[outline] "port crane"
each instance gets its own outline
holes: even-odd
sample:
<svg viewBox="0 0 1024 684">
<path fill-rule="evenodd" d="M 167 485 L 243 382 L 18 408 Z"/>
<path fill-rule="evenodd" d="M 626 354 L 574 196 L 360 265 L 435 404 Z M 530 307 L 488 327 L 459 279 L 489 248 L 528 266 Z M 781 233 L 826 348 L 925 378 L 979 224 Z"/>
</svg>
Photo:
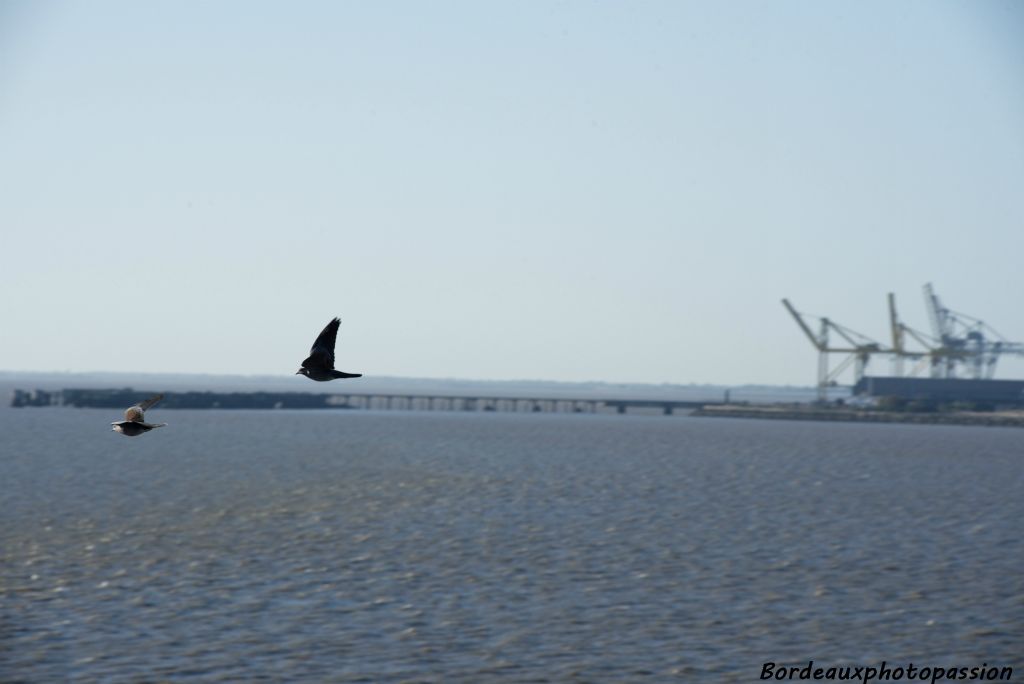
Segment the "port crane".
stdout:
<svg viewBox="0 0 1024 684">
<path fill-rule="evenodd" d="M 837 377 L 853 363 L 856 381 L 861 379 L 872 354 L 890 354 L 891 350 L 882 346 L 879 342 L 839 324 L 826 317 L 817 317 L 799 313 L 786 298 L 781 301 L 812 344 L 819 351 L 817 388 L 819 401 L 826 402 L 828 387 L 837 385 Z M 830 370 L 829 365 L 829 354 L 844 354 L 842 361 Z M 817 333 L 807 321 L 808 318 L 817 318 Z M 830 339 L 830 333 L 834 333 L 842 340 L 834 345 Z"/>
<path fill-rule="evenodd" d="M 932 369 L 931 374 L 935 375 L 935 369 L 942 361 L 944 354 L 939 342 L 926 333 L 915 329 L 902 322 L 897 312 L 894 293 L 888 293 L 888 301 L 891 333 L 893 342 L 892 348 L 894 371 L 895 377 L 902 377 L 904 373 L 904 360 L 908 359 L 917 362 L 910 373 L 911 377 L 917 376 L 924 367 L 928 366 Z M 922 347 L 924 351 L 908 349 L 907 344 L 908 337 Z"/>
<path fill-rule="evenodd" d="M 934 337 L 939 344 L 932 350 L 937 360 L 932 366 L 932 377 L 957 378 L 958 365 L 964 366 L 968 377 L 975 379 L 992 379 L 1000 354 L 1024 355 L 1024 343 L 1011 342 L 981 320 L 971 316 L 953 311 L 944 306 L 929 282 L 924 287 L 924 294 Z"/>
<path fill-rule="evenodd" d="M 799 313 L 786 298 L 782 303 L 818 352 L 818 399 L 826 400 L 828 386 L 836 386 L 838 376 L 853 364 L 855 382 L 860 380 L 872 355 L 880 354 L 892 356 L 895 376 L 904 376 L 904 360 L 916 362 L 910 374 L 915 377 L 927 367 L 932 378 L 953 378 L 992 379 L 999 357 L 1004 354 L 1024 356 L 1024 343 L 1010 341 L 979 319 L 953 311 L 944 306 L 930 283 L 924 286 L 925 301 L 932 328 L 932 335 L 913 328 L 900 320 L 896 307 L 895 295 L 889 292 L 888 300 L 891 347 L 886 347 L 867 336 L 840 325 L 826 317 L 817 317 Z M 838 365 L 830 369 L 829 355 L 837 353 L 847 355 Z M 834 343 L 832 335 L 840 339 Z M 817 319 L 816 327 L 811 319 Z"/>
</svg>

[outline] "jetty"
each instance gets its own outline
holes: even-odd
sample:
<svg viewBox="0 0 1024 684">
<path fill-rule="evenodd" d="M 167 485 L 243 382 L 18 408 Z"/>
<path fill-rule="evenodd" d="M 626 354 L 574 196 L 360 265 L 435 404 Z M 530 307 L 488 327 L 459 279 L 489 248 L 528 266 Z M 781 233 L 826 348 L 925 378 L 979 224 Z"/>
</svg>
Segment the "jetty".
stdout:
<svg viewBox="0 0 1024 684">
<path fill-rule="evenodd" d="M 693 411 L 690 415 L 698 417 L 731 418 L 869 423 L 895 423 L 987 426 L 992 427 L 1024 427 L 1024 411 L 1018 410 L 992 411 L 961 411 L 957 410 L 918 412 L 875 410 L 842 406 L 823 406 L 812 404 L 789 404 L 783 405 L 707 405 Z"/>
</svg>

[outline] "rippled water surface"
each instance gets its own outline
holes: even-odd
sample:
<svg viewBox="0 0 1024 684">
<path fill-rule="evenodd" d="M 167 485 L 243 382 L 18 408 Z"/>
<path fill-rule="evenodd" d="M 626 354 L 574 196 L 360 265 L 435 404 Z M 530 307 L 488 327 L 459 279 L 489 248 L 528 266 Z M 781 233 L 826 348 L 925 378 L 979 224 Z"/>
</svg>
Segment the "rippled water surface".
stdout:
<svg viewBox="0 0 1024 684">
<path fill-rule="evenodd" d="M 133 440 L 107 431 L 115 415 L 100 410 L 0 409 L 1 530 L 0 682 L 507 682 L 756 681 L 763 662 L 876 664 L 884 659 L 937 665 L 1014 664 L 1024 650 L 1023 430 L 989 428 L 772 422 L 681 417 L 329 412 L 166 411 L 150 416 L 171 426 Z"/>
</svg>

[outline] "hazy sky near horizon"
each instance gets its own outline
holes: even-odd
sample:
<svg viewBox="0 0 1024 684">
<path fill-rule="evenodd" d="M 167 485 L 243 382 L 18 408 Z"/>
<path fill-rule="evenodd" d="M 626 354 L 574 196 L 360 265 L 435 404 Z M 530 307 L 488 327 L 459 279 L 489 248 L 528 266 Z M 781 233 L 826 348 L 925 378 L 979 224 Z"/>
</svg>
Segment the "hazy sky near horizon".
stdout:
<svg viewBox="0 0 1024 684">
<path fill-rule="evenodd" d="M 950 308 L 984 319 L 1010 339 L 1024 342 L 1024 5 L 1016 2 L 215 2 L 6 2 L 0 3 L 0 369 L 291 374 L 331 316 L 342 317 L 337 367 L 369 375 L 630 382 L 814 384 L 816 354 L 780 304 L 780 298 L 887 342 L 886 292 L 894 292 L 907 323 L 929 330 L 920 287 L 930 281 Z M 1004 360 L 1000 377 L 1024 377 L 1024 362 Z M 878 358 L 872 370 L 887 374 L 889 363 Z"/>
</svg>

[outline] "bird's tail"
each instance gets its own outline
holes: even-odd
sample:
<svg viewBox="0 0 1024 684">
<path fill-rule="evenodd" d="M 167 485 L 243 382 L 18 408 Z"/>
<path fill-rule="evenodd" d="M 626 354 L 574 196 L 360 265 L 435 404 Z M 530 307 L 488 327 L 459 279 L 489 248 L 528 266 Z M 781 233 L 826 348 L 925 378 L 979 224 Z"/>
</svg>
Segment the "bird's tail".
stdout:
<svg viewBox="0 0 1024 684">
<path fill-rule="evenodd" d="M 362 377 L 362 374 L 352 373 L 348 373 L 340 371 L 334 371 L 334 376 L 337 378 L 355 378 Z"/>
<path fill-rule="evenodd" d="M 151 424 L 151 427 L 154 428 L 164 427 L 168 425 L 167 423 L 160 423 L 158 424 Z"/>
</svg>

